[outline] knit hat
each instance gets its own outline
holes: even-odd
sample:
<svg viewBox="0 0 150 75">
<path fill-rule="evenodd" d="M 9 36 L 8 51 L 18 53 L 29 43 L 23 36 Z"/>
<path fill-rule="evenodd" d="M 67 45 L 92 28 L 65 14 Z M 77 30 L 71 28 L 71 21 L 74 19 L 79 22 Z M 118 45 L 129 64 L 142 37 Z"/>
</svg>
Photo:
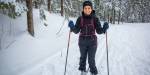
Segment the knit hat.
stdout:
<svg viewBox="0 0 150 75">
<path fill-rule="evenodd" d="M 93 9 L 92 2 L 90 1 L 85 1 L 83 4 L 83 8 L 86 6 L 91 6 L 92 10 Z"/>
</svg>

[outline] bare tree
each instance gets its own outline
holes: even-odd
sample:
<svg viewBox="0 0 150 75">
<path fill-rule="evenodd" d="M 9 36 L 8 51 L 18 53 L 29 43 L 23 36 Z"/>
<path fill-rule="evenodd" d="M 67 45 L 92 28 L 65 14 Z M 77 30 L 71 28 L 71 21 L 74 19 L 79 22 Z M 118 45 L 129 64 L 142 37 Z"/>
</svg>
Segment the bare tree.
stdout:
<svg viewBox="0 0 150 75">
<path fill-rule="evenodd" d="M 28 28 L 28 32 L 33 36 L 34 36 L 34 32 L 33 19 L 32 6 L 32 0 L 26 0 L 26 4 L 28 9 L 27 14 L 27 20 Z"/>
<path fill-rule="evenodd" d="M 121 17 L 121 4 L 122 0 L 119 0 L 119 6 L 118 17 L 118 25 L 120 23 Z"/>
<path fill-rule="evenodd" d="M 34 1 L 34 4 L 35 8 L 39 8 L 38 3 L 38 1 Z"/>
<path fill-rule="evenodd" d="M 115 4 L 114 0 L 112 2 L 112 15 L 113 19 L 112 17 L 113 23 L 114 25 L 115 23 L 115 19 L 116 15 Z"/>
<path fill-rule="evenodd" d="M 61 16 L 63 16 L 64 10 L 63 12 L 64 8 L 63 10 L 63 4 L 64 0 L 61 0 Z"/>
<path fill-rule="evenodd" d="M 48 0 L 48 11 L 51 12 L 51 0 Z"/>
</svg>

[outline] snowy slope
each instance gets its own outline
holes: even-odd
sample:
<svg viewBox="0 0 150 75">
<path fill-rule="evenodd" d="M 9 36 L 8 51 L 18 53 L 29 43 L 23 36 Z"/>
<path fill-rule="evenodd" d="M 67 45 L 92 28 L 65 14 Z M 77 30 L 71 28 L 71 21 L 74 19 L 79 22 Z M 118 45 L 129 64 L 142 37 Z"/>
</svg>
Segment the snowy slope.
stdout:
<svg viewBox="0 0 150 75">
<path fill-rule="evenodd" d="M 45 12 L 47 16 L 47 20 L 48 26 L 44 26 L 42 21 L 40 20 L 39 15 L 39 10 L 35 9 L 34 12 L 34 16 L 35 34 L 36 32 L 35 37 L 31 37 L 26 31 L 14 38 L 17 40 L 11 45 L 7 48 L 0 51 L 0 75 L 63 75 L 65 63 L 66 50 L 67 46 L 68 37 L 69 29 L 67 26 L 67 21 L 65 21 L 64 25 L 61 32 L 60 33 L 56 35 L 64 21 L 64 18 L 59 16 L 59 15 L 54 14 L 50 14 L 47 12 Z M 124 23 L 126 24 L 116 25 L 111 25 L 109 30 L 108 31 L 109 56 L 110 71 L 110 75 L 149 75 L 150 73 L 150 60 L 147 59 L 150 58 L 150 46 L 149 48 L 150 42 L 150 35 L 148 35 L 150 26 L 149 22 L 144 24 L 140 23 L 136 24 Z M 78 35 L 76 35 L 72 33 L 71 38 L 69 54 L 67 70 L 67 75 L 78 75 L 81 73 L 76 69 L 78 69 L 79 57 L 80 55 L 78 45 Z M 107 75 L 106 55 L 105 42 L 105 35 L 98 35 L 98 47 L 96 57 L 96 63 L 99 71 L 99 75 Z M 15 24 L 21 24 L 26 25 L 25 22 L 19 23 L 19 19 Z M 27 28 L 25 27 L 19 27 L 24 30 Z M 77 19 L 73 19 L 74 21 Z"/>
<path fill-rule="evenodd" d="M 149 24 L 145 24 L 147 23 L 143 24 L 126 24 L 111 26 L 108 32 L 109 46 L 109 57 L 110 63 L 109 61 L 110 67 L 110 75 L 149 75 L 150 73 L 150 63 L 149 56 L 150 58 L 150 53 L 149 48 L 150 50 L 149 44 L 150 46 L 150 39 L 149 41 L 150 36 L 147 34 L 150 32 L 149 27 L 150 27 Z M 63 48 L 62 56 L 61 57 L 61 52 L 58 53 L 48 59 L 47 60 L 44 65 L 41 65 L 37 68 L 33 69 L 28 72 L 27 72 L 22 75 L 63 75 L 64 70 L 66 47 Z M 79 56 L 80 55 L 79 52 L 78 48 L 77 41 L 73 41 L 78 39 L 77 38 L 74 34 L 72 34 L 71 43 L 69 54 L 68 64 L 67 71 L 67 75 L 78 75 L 81 73 L 76 69 L 78 68 Z M 98 38 L 99 36 L 98 43 L 99 41 L 98 49 L 96 57 L 97 67 L 98 65 L 99 74 L 97 75 L 107 75 L 106 55 L 105 42 L 105 35 L 99 35 Z"/>
<path fill-rule="evenodd" d="M 9 16 L 5 16 L 1 14 L 0 15 L 0 38 L 1 42 L 0 46 L 1 44 L 1 49 L 5 49 L 9 47 L 10 45 L 16 41 L 16 37 L 18 37 L 19 36 L 27 30 L 27 26 L 26 23 L 27 25 L 26 21 L 26 17 L 20 17 L 16 19 L 15 20 L 8 17 Z M 25 15 L 26 15 L 26 13 L 22 14 Z"/>
<path fill-rule="evenodd" d="M 34 38 L 30 36 L 26 30 L 27 30 L 26 26 L 26 14 L 23 14 L 22 19 L 18 18 L 17 20 L 13 21 L 13 25 L 15 29 L 13 29 L 18 35 L 11 40 L 17 40 L 11 44 L 8 48 L 2 48 L 2 50 L 0 52 L 0 61 L 1 59 L 0 66 L 0 75 L 19 75 L 30 68 L 31 68 L 35 66 L 39 63 L 58 52 L 58 51 L 62 49 L 60 48 L 64 46 L 67 39 L 66 37 L 58 38 L 58 34 L 56 37 L 56 33 L 61 25 L 60 25 L 64 19 L 58 15 L 52 14 L 53 15 L 48 15 L 47 19 L 52 22 L 49 22 L 47 27 L 44 26 L 42 21 L 40 19 L 39 14 L 39 10 L 35 9 L 33 15 L 34 13 L 34 17 L 35 33 L 36 33 Z M 10 20 L 7 16 L 5 20 L 4 17 L 5 19 L 5 15 L 0 22 L 7 25 L 6 28 L 10 26 L 9 23 L 11 19 Z M 9 38 L 2 42 L 5 43 Z M 62 40 L 62 42 L 58 43 L 56 42 L 59 41 Z M 15 24 L 16 26 L 18 28 L 15 28 Z M 49 14 L 47 11 L 46 14 Z M 22 31 L 22 33 L 18 33 Z M 7 37 L 9 37 L 8 34 Z M 60 34 L 59 36 L 61 36 Z M 8 43 L 10 43 L 9 41 Z"/>
</svg>

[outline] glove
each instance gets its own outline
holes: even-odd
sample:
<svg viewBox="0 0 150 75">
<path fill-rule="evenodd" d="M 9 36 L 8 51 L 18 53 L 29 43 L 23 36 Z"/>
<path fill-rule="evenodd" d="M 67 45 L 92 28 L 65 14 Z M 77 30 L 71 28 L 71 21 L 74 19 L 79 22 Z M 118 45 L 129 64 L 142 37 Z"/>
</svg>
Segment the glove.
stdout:
<svg viewBox="0 0 150 75">
<path fill-rule="evenodd" d="M 109 27 L 108 23 L 106 22 L 105 21 L 103 27 L 104 33 L 105 33 Z"/>
<path fill-rule="evenodd" d="M 72 20 L 70 20 L 68 24 L 68 28 L 69 27 L 72 29 L 74 26 L 74 24 Z"/>
</svg>

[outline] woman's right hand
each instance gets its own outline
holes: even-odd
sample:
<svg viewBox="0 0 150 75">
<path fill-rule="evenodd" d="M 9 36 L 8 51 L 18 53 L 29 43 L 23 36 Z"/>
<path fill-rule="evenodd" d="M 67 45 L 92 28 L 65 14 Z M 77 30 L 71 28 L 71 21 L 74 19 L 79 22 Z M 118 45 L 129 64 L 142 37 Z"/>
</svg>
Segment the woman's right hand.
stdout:
<svg viewBox="0 0 150 75">
<path fill-rule="evenodd" d="M 68 24 L 68 28 L 69 27 L 72 29 L 74 26 L 74 24 L 72 20 L 70 20 Z"/>
</svg>

